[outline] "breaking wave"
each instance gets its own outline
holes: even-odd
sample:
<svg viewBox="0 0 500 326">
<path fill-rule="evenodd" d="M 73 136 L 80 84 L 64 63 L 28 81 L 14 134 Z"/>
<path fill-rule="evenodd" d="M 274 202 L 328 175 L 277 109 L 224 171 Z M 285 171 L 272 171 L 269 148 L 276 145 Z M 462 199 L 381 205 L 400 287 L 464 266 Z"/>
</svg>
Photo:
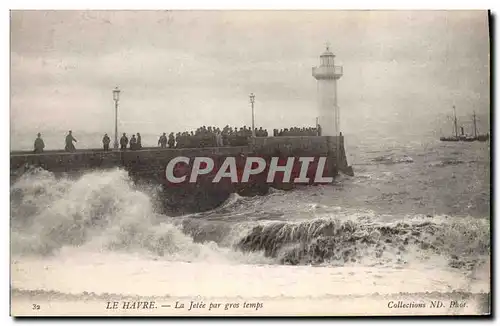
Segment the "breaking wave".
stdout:
<svg viewBox="0 0 500 326">
<path fill-rule="evenodd" d="M 445 167 L 451 165 L 457 165 L 465 163 L 464 161 L 454 158 L 444 158 L 439 161 L 431 163 L 431 166 L 441 167 Z"/>
<path fill-rule="evenodd" d="M 372 159 L 372 162 L 374 162 L 377 164 L 391 164 L 408 163 L 412 163 L 415 161 L 410 156 L 406 155 L 401 156 L 401 157 L 393 155 L 381 155 L 383 156 L 379 156 Z"/>
<path fill-rule="evenodd" d="M 11 250 L 14 255 L 52 255 L 66 247 L 85 247 L 90 250 L 127 251 L 141 252 L 145 254 L 172 260 L 195 261 L 212 260 L 230 262 L 267 263 L 271 262 L 260 254 L 238 252 L 219 246 L 205 237 L 203 243 L 194 241 L 193 237 L 182 232 L 182 221 L 189 221 L 190 218 L 179 219 L 155 213 L 154 193 L 147 193 L 152 190 L 136 189 L 125 171 L 119 170 L 108 172 L 94 172 L 86 174 L 77 180 L 62 178 L 57 179 L 52 173 L 37 168 L 22 176 L 11 188 Z"/>
<path fill-rule="evenodd" d="M 485 262 L 490 254 L 490 226 L 488 220 L 476 218 L 450 218 L 425 216 L 390 222 L 354 214 L 352 219 L 341 219 L 331 210 L 322 216 L 300 221 L 287 221 L 285 215 L 276 213 L 277 222 L 259 210 L 263 199 L 274 197 L 285 200 L 287 195 L 284 191 L 275 191 L 265 197 L 244 197 L 234 194 L 222 205 L 213 211 L 173 217 L 158 213 L 155 202 L 157 194 L 154 188 L 139 188 L 130 180 L 126 171 L 118 170 L 87 173 L 77 179 L 59 178 L 42 169 L 34 169 L 20 177 L 11 187 L 11 250 L 14 255 L 53 255 L 63 248 L 78 247 L 93 251 L 137 252 L 159 259 L 186 261 L 215 261 L 229 263 L 309 265 L 323 264 L 335 266 L 348 264 L 381 265 L 393 264 L 402 265 L 432 257 L 444 257 L 448 267 L 468 270 Z M 317 202 L 301 205 L 303 212 L 317 211 Z"/>
<path fill-rule="evenodd" d="M 418 219 L 411 221 L 387 223 L 331 219 L 320 219 L 296 223 L 290 222 L 276 222 L 257 226 L 245 237 L 238 243 L 238 247 L 246 251 L 264 251 L 265 255 L 279 259 L 280 263 L 297 265 L 326 263 L 337 265 L 360 262 L 372 265 L 395 263 L 406 264 L 416 253 L 426 257 L 433 255 L 441 255 L 446 256 L 450 267 L 472 269 L 479 263 L 483 263 L 490 253 L 489 228 L 487 221 L 477 219 L 473 220 L 446 222 L 433 222 L 423 219 Z"/>
</svg>

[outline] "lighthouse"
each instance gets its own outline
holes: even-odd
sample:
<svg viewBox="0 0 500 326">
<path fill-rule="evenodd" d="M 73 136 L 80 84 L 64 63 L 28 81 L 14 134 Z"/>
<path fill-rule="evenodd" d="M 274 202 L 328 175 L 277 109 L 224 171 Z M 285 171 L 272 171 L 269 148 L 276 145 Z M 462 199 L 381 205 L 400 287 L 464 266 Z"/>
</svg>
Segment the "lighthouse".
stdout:
<svg viewBox="0 0 500 326">
<path fill-rule="evenodd" d="M 343 70 L 341 66 L 335 66 L 334 60 L 335 56 L 330 50 L 327 44 L 325 52 L 320 55 L 320 66 L 312 68 L 312 75 L 317 80 L 318 112 L 318 124 L 321 126 L 322 136 L 338 136 L 340 132 L 340 123 L 339 108 L 337 102 L 337 80 L 341 78 L 343 74 Z"/>
</svg>

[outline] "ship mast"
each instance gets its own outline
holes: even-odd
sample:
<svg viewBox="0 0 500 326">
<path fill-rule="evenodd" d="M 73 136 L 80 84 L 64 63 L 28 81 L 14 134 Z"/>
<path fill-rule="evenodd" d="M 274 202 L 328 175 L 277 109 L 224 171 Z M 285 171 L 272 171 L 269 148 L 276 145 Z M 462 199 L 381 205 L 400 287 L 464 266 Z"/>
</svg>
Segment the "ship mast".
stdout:
<svg viewBox="0 0 500 326">
<path fill-rule="evenodd" d="M 456 110 L 455 106 L 453 106 L 454 114 L 454 127 L 455 135 L 458 139 L 458 134 L 457 121 Z"/>
<path fill-rule="evenodd" d="M 473 116 L 474 132 L 474 137 L 477 137 L 477 131 L 476 116 L 475 112 L 474 110 Z"/>
</svg>

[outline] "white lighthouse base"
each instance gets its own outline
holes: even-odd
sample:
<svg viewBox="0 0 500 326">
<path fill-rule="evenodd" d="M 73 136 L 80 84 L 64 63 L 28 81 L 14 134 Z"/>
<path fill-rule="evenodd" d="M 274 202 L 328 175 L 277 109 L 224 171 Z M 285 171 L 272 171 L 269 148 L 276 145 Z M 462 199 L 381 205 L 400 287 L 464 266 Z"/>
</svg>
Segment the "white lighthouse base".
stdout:
<svg viewBox="0 0 500 326">
<path fill-rule="evenodd" d="M 318 122 L 321 127 L 322 136 L 339 136 L 338 109 L 336 102 L 336 80 L 332 79 L 327 79 L 325 80 L 318 80 L 318 114 L 319 112 Z"/>
</svg>

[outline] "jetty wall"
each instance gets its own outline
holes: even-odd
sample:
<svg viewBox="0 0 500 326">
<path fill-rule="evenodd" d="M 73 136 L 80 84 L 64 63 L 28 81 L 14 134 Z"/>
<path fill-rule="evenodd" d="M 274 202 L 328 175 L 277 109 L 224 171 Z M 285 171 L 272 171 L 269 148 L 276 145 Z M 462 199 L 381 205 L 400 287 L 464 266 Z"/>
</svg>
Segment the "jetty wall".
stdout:
<svg viewBox="0 0 500 326">
<path fill-rule="evenodd" d="M 133 167 L 140 171 L 154 170 L 161 167 L 165 168 L 166 164 L 174 157 L 179 156 L 187 156 L 187 157 L 220 155 L 225 156 L 237 155 L 241 153 L 246 153 L 250 150 L 248 146 L 243 146 L 239 147 L 194 148 L 177 149 L 145 148 L 140 150 L 112 151 L 105 152 L 101 150 L 91 149 L 72 152 L 53 151 L 36 154 L 25 152 L 18 152 L 10 155 L 10 164 L 11 176 L 17 175 L 30 166 L 39 166 L 46 170 L 57 173 L 64 172 L 69 173 L 81 171 L 101 170 L 120 167 L 125 168 L 129 168 Z"/>
<path fill-rule="evenodd" d="M 166 177 L 166 166 L 173 157 L 184 156 L 193 159 L 200 156 L 213 158 L 216 166 L 220 166 L 227 157 L 236 157 L 236 163 L 240 172 L 247 156 L 256 156 L 264 158 L 269 163 L 272 156 L 281 158 L 307 156 L 316 158 L 323 157 L 327 158 L 324 176 L 335 177 L 339 171 L 352 175 L 352 170 L 347 165 L 342 137 L 312 136 L 287 136 L 282 137 L 259 137 L 251 139 L 248 146 L 232 147 L 191 148 L 175 149 L 145 148 L 140 150 L 112 151 L 105 152 L 97 149 L 82 150 L 70 153 L 66 152 L 50 151 L 39 154 L 24 152 L 11 153 L 10 157 L 11 183 L 33 166 L 38 166 L 57 175 L 78 176 L 90 171 L 103 170 L 119 168 L 125 169 L 136 184 L 160 185 L 165 200 L 162 204 L 166 207 L 168 211 L 182 213 L 207 210 L 216 207 L 226 200 L 231 193 L 237 193 L 244 196 L 248 196 L 267 193 L 270 187 L 284 190 L 294 188 L 293 184 L 280 181 L 266 182 L 265 172 L 250 179 L 248 183 L 233 183 L 227 178 L 217 183 L 212 182 L 214 174 L 201 175 L 196 183 L 170 184 Z M 311 170 L 316 169 L 311 162 Z M 185 175 L 190 174 L 189 169 Z"/>
<path fill-rule="evenodd" d="M 79 150 L 75 152 L 49 151 L 39 154 L 28 152 L 12 152 L 10 156 L 10 163 L 11 175 L 15 175 L 28 166 L 39 166 L 51 172 L 68 172 L 83 171 L 121 167 L 128 168 L 132 167 L 139 171 L 155 169 L 159 167 L 164 167 L 173 157 L 180 156 L 192 157 L 201 156 L 224 156 L 247 155 L 251 153 L 257 155 L 273 155 L 278 154 L 288 156 L 297 155 L 329 156 L 341 159 L 337 163 L 338 167 L 346 166 L 344 143 L 343 137 L 319 136 L 284 136 L 280 137 L 258 137 L 251 139 L 249 146 L 197 148 L 163 149 L 157 147 L 145 148 L 140 150 L 112 151 L 105 152 L 100 149 Z"/>
</svg>

